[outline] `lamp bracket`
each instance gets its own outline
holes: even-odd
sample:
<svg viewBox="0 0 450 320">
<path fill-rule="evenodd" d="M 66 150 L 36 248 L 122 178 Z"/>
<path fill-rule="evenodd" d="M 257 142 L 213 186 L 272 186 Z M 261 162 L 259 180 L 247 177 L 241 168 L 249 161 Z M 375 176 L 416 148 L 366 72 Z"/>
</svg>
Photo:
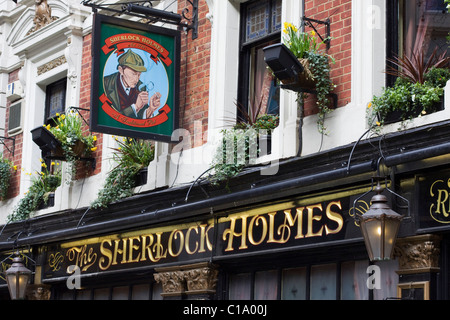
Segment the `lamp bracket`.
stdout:
<svg viewBox="0 0 450 320">
<path fill-rule="evenodd" d="M 329 50 L 331 46 L 331 23 L 329 18 L 323 21 L 310 18 L 308 18 L 304 16 L 302 19 L 303 21 L 303 25 L 306 26 L 311 27 L 316 33 L 319 37 L 326 45 L 327 50 Z M 325 25 L 325 38 L 319 33 L 316 27 L 316 25 L 319 25 Z M 317 24 L 315 25 L 313 23 Z"/>
<path fill-rule="evenodd" d="M 409 200 L 395 192 L 388 187 L 388 182 L 386 177 L 382 177 L 378 175 L 372 177 L 372 181 L 370 190 L 361 195 L 354 200 L 353 205 L 350 212 L 350 216 L 355 220 L 355 224 L 359 227 L 359 221 L 361 217 L 365 212 L 361 212 L 362 210 L 356 208 L 358 202 L 362 199 L 369 194 L 373 192 L 381 193 L 385 190 L 404 201 L 407 205 L 408 212 L 407 216 L 404 216 L 404 219 L 412 219 L 410 211 L 410 204 Z M 377 188 L 384 179 L 384 187 L 381 191 Z M 367 209 L 369 209 L 370 204 L 369 202 Z M 356 212 L 360 210 L 360 213 Z"/>
<path fill-rule="evenodd" d="M 99 9 L 111 12 L 118 16 L 125 15 L 136 17 L 141 19 L 148 24 L 159 23 L 167 23 L 179 26 L 187 31 L 192 30 L 192 39 L 194 40 L 198 38 L 199 0 L 186 0 L 193 7 L 191 9 L 187 7 L 182 10 L 182 14 L 172 13 L 164 10 L 154 9 L 152 3 L 156 0 L 146 1 L 131 1 L 112 3 L 103 3 L 99 4 L 93 3 L 93 0 L 83 0 L 81 4 L 92 8 L 93 12 L 97 12 Z"/>
</svg>

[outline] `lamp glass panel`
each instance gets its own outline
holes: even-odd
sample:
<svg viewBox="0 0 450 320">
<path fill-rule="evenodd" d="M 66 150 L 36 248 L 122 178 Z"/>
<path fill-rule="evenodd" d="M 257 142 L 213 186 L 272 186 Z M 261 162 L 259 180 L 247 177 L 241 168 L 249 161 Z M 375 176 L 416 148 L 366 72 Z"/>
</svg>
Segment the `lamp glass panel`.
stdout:
<svg viewBox="0 0 450 320">
<path fill-rule="evenodd" d="M 397 236 L 398 230 L 400 226 L 401 221 L 396 219 L 386 219 L 385 222 L 385 243 L 384 241 L 385 247 L 385 259 L 390 257 L 394 247 Z"/>
<path fill-rule="evenodd" d="M 6 277 L 6 278 L 11 299 L 13 300 L 17 299 L 17 293 L 16 282 L 17 284 L 16 278 L 16 274 L 8 274 Z"/>
<path fill-rule="evenodd" d="M 18 299 L 23 299 L 25 296 L 25 292 L 29 279 L 29 275 L 24 273 L 20 273 L 16 274 L 15 273 L 13 274 L 9 274 L 6 276 L 11 299 L 15 300 Z"/>
<path fill-rule="evenodd" d="M 381 241 L 382 227 L 381 220 L 370 220 L 362 223 L 361 226 L 363 230 L 364 238 L 369 255 L 372 260 L 381 260 Z"/>
</svg>

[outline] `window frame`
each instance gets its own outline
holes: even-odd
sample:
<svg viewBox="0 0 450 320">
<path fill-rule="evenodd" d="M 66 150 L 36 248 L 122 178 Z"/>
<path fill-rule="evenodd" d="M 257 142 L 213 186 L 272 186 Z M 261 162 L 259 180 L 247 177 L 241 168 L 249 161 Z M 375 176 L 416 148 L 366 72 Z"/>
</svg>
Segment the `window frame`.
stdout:
<svg viewBox="0 0 450 320">
<path fill-rule="evenodd" d="M 50 114 L 50 107 L 52 91 L 55 88 L 61 86 L 64 88 L 62 100 L 64 105 L 62 109 L 63 109 L 61 113 L 65 112 L 65 108 L 67 93 L 67 78 L 63 78 L 61 79 L 56 81 L 46 86 L 45 104 L 44 117 L 44 123 L 48 125 L 48 124 L 53 125 L 55 117 L 55 116 L 51 117 Z"/>
<path fill-rule="evenodd" d="M 250 77 L 252 65 L 252 50 L 270 42 L 281 42 L 281 30 L 272 31 L 273 29 L 273 9 L 276 4 L 277 0 L 264 0 L 270 3 L 269 29 L 270 33 L 262 37 L 254 40 L 246 41 L 247 31 L 247 9 L 259 1 L 255 0 L 255 1 L 251 1 L 241 4 L 240 13 L 240 33 L 239 46 L 240 50 L 239 55 L 239 66 L 238 89 L 237 100 L 241 105 L 244 110 L 248 111 L 249 105 L 249 100 L 251 88 L 251 81 Z M 242 113 L 238 107 L 237 114 L 238 119 L 242 118 Z"/>
</svg>

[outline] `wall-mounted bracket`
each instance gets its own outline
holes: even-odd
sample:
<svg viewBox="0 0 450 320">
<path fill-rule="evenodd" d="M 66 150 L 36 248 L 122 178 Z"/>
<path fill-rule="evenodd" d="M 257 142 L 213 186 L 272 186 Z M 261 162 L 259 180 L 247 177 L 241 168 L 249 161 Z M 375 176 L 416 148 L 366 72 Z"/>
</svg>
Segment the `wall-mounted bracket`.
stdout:
<svg viewBox="0 0 450 320">
<path fill-rule="evenodd" d="M 317 94 L 317 91 L 312 89 L 302 88 L 301 86 L 297 85 L 293 84 L 295 85 L 280 85 L 281 88 L 284 89 L 293 91 L 298 93 L 302 93 Z M 336 110 L 338 107 L 338 95 L 335 93 L 330 93 L 328 96 L 328 98 L 332 99 L 333 101 L 332 109 Z"/>
<path fill-rule="evenodd" d="M 15 138 L 13 137 L 6 137 L 0 136 L 0 144 L 2 144 L 11 154 L 13 158 L 15 154 Z M 5 140 L 9 140 L 12 141 L 12 149 L 11 149 L 5 144 Z"/>
<path fill-rule="evenodd" d="M 302 18 L 303 22 L 303 25 L 306 26 L 311 27 L 316 33 L 319 37 L 326 45 L 327 50 L 329 50 L 331 46 L 331 26 L 330 19 L 328 18 L 324 21 L 304 17 Z M 314 24 L 319 25 L 325 25 L 325 37 L 324 37 L 319 33 Z"/>
<path fill-rule="evenodd" d="M 153 8 L 152 1 L 144 1 L 124 2 L 95 4 L 92 0 L 83 0 L 82 4 L 91 8 L 96 13 L 99 9 L 112 12 L 119 16 L 123 14 L 140 18 L 144 20 L 149 24 L 158 23 L 156 22 L 174 24 L 187 31 L 192 30 L 192 38 L 193 40 L 198 38 L 198 20 L 199 16 L 198 14 L 199 4 L 198 0 L 187 0 L 192 7 L 192 9 L 188 8 L 189 7 L 183 9 L 182 14 L 175 13 Z"/>
</svg>

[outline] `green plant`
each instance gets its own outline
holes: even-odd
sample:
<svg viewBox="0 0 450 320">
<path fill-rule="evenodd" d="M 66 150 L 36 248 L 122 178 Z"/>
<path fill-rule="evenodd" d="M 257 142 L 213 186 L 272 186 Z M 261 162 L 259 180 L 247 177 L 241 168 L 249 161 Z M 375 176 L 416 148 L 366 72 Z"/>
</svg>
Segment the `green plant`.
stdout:
<svg viewBox="0 0 450 320">
<path fill-rule="evenodd" d="M 447 56 L 447 52 L 445 51 L 438 55 L 439 46 L 435 47 L 431 55 L 427 56 L 426 41 L 428 41 L 427 34 L 427 28 L 422 27 L 418 29 L 413 49 L 408 55 L 404 54 L 401 56 L 396 56 L 392 59 L 386 59 L 393 65 L 388 65 L 386 72 L 387 74 L 399 77 L 414 84 L 417 83 L 424 84 L 428 73 L 433 69 L 448 68 L 450 61 L 450 57 Z"/>
<path fill-rule="evenodd" d="M 285 38 L 285 43 L 294 55 L 298 58 L 305 58 L 305 54 L 309 52 L 319 52 L 321 46 L 324 42 L 318 42 L 316 38 L 316 34 L 313 30 L 311 33 L 302 32 L 294 25 L 287 22 L 284 24 L 284 28 L 283 32 L 287 35 Z"/>
<path fill-rule="evenodd" d="M 425 76 L 425 82 L 429 85 L 435 87 L 443 88 L 445 87 L 447 82 L 450 78 L 450 69 L 448 68 L 437 68 L 433 67 Z"/>
<path fill-rule="evenodd" d="M 278 127 L 279 123 L 279 115 L 265 114 L 257 118 L 257 119 L 252 127 L 257 130 L 266 130 L 271 131 L 277 127 Z"/>
<path fill-rule="evenodd" d="M 7 159 L 4 158 L 2 154 L 0 154 L 0 199 L 5 199 L 7 195 L 10 184 L 10 179 L 14 168 L 12 162 Z"/>
<path fill-rule="evenodd" d="M 80 156 L 89 156 L 92 152 L 96 150 L 95 143 L 97 139 L 95 135 L 87 134 L 83 134 L 83 125 L 82 120 L 79 115 L 71 110 L 67 115 L 63 114 L 57 114 L 57 117 L 54 121 L 54 126 L 46 125 L 47 129 L 55 136 L 55 138 L 61 142 L 63 153 L 66 161 L 72 164 L 72 177 L 75 173 L 76 168 L 75 163 Z"/>
<path fill-rule="evenodd" d="M 326 129 L 324 124 L 325 116 L 331 111 L 330 106 L 330 101 L 329 96 L 335 87 L 331 81 L 330 72 L 331 70 L 330 63 L 335 63 L 334 59 L 320 48 L 324 41 L 319 42 L 316 38 L 316 33 L 313 31 L 309 33 L 300 31 L 299 29 L 290 23 L 285 23 L 284 28 L 284 32 L 286 35 L 284 41 L 286 45 L 291 51 L 302 63 L 305 69 L 305 73 L 314 81 L 316 90 L 317 100 L 316 104 L 319 110 L 318 128 L 320 133 L 325 133 Z M 307 60 L 307 64 L 302 61 Z"/>
<path fill-rule="evenodd" d="M 247 166 L 253 163 L 257 156 L 257 131 L 251 127 L 244 129 L 234 128 L 222 130 L 223 135 L 222 142 L 218 147 L 213 158 L 212 167 L 214 168 L 214 172 L 208 179 L 213 185 L 217 185 L 223 181 L 227 181 L 236 176 Z"/>
<path fill-rule="evenodd" d="M 388 115 L 394 112 L 399 113 L 399 120 L 403 121 L 411 119 L 420 115 L 428 114 L 436 111 L 436 104 L 440 102 L 444 92 L 443 88 L 450 77 L 450 71 L 447 69 L 432 68 L 425 77 L 424 83 L 412 83 L 408 80 L 401 78 L 397 79 L 394 86 L 389 88 L 384 88 L 383 93 L 379 96 L 374 96 L 372 101 L 369 105 L 368 112 L 369 125 L 383 125 Z"/>
<path fill-rule="evenodd" d="M 154 146 L 151 142 L 128 138 L 130 139 L 124 138 L 121 142 L 117 137 L 118 148 L 113 148 L 114 152 L 113 159 L 117 164 L 109 173 L 107 177 L 103 188 L 98 192 L 97 199 L 91 204 L 91 208 L 96 209 L 101 208 L 105 208 L 111 203 L 130 196 L 133 195 L 135 184 L 135 180 L 136 176 L 140 170 L 147 167 L 154 158 Z"/>
<path fill-rule="evenodd" d="M 444 68 L 450 63 L 450 57 L 446 57 L 446 51 L 440 55 L 437 55 L 438 48 L 437 46 L 427 60 L 425 56 L 426 55 L 425 51 L 421 45 L 420 47 L 416 52 L 412 52 L 410 57 L 405 55 L 402 57 L 397 56 L 393 59 L 389 59 L 387 60 L 399 68 L 397 69 L 391 66 L 388 67 L 386 73 L 399 77 L 400 77 L 413 83 L 417 83 L 424 84 L 426 80 L 426 75 L 434 68 Z"/>
<path fill-rule="evenodd" d="M 42 203 L 46 204 L 48 203 L 49 195 L 54 192 L 61 185 L 61 173 L 59 166 L 52 161 L 52 169 L 48 170 L 47 166 L 41 158 L 41 162 L 42 172 L 36 172 L 34 176 L 30 173 L 27 175 L 31 176 L 32 183 L 29 189 L 23 198 L 22 198 L 14 209 L 12 214 L 8 216 L 8 221 L 11 222 L 25 220 L 29 218 L 31 213 L 37 210 Z"/>
</svg>

